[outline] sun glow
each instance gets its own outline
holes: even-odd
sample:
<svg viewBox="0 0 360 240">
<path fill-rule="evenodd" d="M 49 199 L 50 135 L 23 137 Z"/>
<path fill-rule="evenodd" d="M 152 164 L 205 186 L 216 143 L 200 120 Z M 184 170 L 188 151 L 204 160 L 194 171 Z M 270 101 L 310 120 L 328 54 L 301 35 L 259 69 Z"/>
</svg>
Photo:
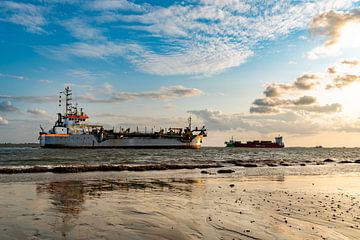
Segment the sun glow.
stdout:
<svg viewBox="0 0 360 240">
<path fill-rule="evenodd" d="M 349 49 L 358 52 L 360 47 L 360 40 L 359 42 L 360 34 L 360 20 L 351 20 L 353 21 L 348 21 L 341 26 L 339 28 L 334 35 L 329 36 L 329 39 L 322 45 L 314 48 L 308 52 L 308 58 L 312 60 L 325 57 L 332 56 L 339 56 L 343 54 L 344 50 Z"/>
<path fill-rule="evenodd" d="M 360 47 L 360 21 L 353 21 L 346 23 L 341 29 L 339 39 L 337 43 L 338 47 L 343 48 L 353 48 Z"/>
<path fill-rule="evenodd" d="M 354 83 L 354 84 L 344 87 L 340 89 L 325 90 L 325 89 L 318 92 L 317 96 L 319 101 L 321 105 L 327 104 L 338 103 L 342 105 L 342 108 L 341 115 L 345 117 L 360 117 L 360 104 L 358 104 L 360 89 L 360 83 Z"/>
</svg>

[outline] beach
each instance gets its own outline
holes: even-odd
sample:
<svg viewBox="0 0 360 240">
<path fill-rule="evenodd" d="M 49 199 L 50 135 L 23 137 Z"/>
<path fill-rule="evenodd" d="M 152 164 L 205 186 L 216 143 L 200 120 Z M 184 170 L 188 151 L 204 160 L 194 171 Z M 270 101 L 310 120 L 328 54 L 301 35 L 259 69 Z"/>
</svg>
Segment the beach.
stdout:
<svg viewBox="0 0 360 240">
<path fill-rule="evenodd" d="M 357 102 L 360 93 L 360 0 L 289 0 L 285 1 L 211 0 L 0 0 L 0 240 L 360 240 L 360 106 Z"/>
<path fill-rule="evenodd" d="M 238 167 L 225 168 L 233 173 L 218 173 L 219 168 L 172 170 L 133 172 L 129 171 L 113 172 L 92 172 L 59 174 L 55 173 L 0 174 L 2 194 L 0 196 L 0 223 L 1 239 L 357 239 L 360 235 L 360 204 L 360 173 L 358 164 L 335 164 L 291 167 L 287 166 L 252 168 Z"/>
</svg>

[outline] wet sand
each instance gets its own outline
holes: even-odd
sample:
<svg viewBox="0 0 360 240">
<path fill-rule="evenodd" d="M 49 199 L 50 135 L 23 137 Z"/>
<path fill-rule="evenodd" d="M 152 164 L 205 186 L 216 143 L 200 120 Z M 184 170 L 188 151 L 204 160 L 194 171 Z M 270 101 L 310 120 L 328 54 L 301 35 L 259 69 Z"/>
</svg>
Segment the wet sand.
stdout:
<svg viewBox="0 0 360 240">
<path fill-rule="evenodd" d="M 232 173 L 217 174 L 218 169 L 207 169 L 208 174 L 202 174 L 200 169 L 141 172 L 100 172 L 59 174 L 49 173 L 2 175 L 0 179 L 0 233 L 1 239 L 360 239 L 360 172 L 324 175 L 287 175 L 288 167 L 279 167 L 274 174 L 268 174 L 267 168 L 246 169 L 241 172 L 238 168 Z M 260 170 L 264 172 L 256 175 L 243 174 Z M 327 166 L 313 167 L 320 171 Z"/>
</svg>

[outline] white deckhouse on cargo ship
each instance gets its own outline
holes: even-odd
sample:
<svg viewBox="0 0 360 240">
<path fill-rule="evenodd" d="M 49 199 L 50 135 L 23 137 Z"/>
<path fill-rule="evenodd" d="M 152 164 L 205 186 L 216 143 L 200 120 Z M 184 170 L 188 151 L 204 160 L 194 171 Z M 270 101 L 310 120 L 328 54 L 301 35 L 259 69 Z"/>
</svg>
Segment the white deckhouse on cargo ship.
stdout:
<svg viewBox="0 0 360 240">
<path fill-rule="evenodd" d="M 59 93 L 65 95 L 65 114 L 58 113 L 58 118 L 54 126 L 47 132 L 43 130 L 39 133 L 40 146 L 48 148 L 194 148 L 196 149 L 201 147 L 203 138 L 207 136 L 205 127 L 191 129 L 191 116 L 189 119 L 189 125 L 185 128 L 177 128 L 161 129 L 157 132 L 148 132 L 131 131 L 130 128 L 126 129 L 120 129 L 117 133 L 114 129 L 106 130 L 100 125 L 91 125 L 84 122 L 89 118 L 84 112 L 82 108 L 78 109 L 77 104 L 74 108 L 72 104 L 72 92 L 70 87 L 66 87 L 64 91 Z M 61 96 L 60 94 L 59 105 L 61 107 Z"/>
</svg>

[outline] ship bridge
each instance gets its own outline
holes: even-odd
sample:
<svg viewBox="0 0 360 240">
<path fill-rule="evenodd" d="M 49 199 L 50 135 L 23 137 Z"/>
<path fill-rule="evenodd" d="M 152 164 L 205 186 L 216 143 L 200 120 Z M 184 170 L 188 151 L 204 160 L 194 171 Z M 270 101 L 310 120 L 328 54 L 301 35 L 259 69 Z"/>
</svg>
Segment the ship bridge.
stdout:
<svg viewBox="0 0 360 240">
<path fill-rule="evenodd" d="M 65 111 L 64 115 L 58 112 L 58 118 L 53 128 L 49 132 L 56 134 L 63 134 L 76 133 L 85 132 L 86 125 L 83 123 L 90 117 L 83 112 L 83 108 L 78 108 L 77 104 L 73 107 L 72 100 L 72 91 L 68 85 L 64 91 L 60 92 L 59 99 L 59 106 L 62 106 L 62 96 L 65 96 Z"/>
</svg>

